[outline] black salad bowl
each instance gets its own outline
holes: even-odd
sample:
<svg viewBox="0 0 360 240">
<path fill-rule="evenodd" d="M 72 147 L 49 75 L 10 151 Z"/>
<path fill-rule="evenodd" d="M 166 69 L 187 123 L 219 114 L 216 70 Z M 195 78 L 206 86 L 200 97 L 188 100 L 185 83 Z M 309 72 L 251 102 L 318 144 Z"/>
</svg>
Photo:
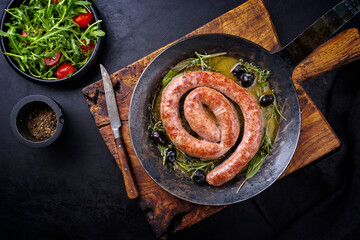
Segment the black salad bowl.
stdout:
<svg viewBox="0 0 360 240">
<path fill-rule="evenodd" d="M 11 67 L 20 75 L 26 79 L 33 82 L 41 84 L 50 85 L 54 85 L 69 83 L 73 83 L 83 78 L 89 70 L 91 70 L 95 63 L 97 58 L 100 54 L 104 39 L 100 36 L 96 44 L 92 54 L 89 59 L 87 63 L 70 76 L 62 79 L 48 80 L 35 77 L 30 74 L 30 73 L 22 71 L 14 60 L 9 56 L 4 54 L 5 58 Z M 8 28 L 4 23 L 10 22 L 10 14 L 3 10 L 1 21 L 1 30 L 6 32 Z M 89 7 L 94 17 L 94 22 L 100 20 L 101 18 L 100 14 L 93 1 L 88 1 L 92 3 Z M 9 52 L 9 48 L 8 45 L 9 41 L 7 37 L 0 36 L 1 46 L 1 52 Z M 14 8 L 20 6 L 25 0 L 11 0 L 5 9 Z M 103 30 L 102 24 L 99 22 L 99 29 Z"/>
</svg>

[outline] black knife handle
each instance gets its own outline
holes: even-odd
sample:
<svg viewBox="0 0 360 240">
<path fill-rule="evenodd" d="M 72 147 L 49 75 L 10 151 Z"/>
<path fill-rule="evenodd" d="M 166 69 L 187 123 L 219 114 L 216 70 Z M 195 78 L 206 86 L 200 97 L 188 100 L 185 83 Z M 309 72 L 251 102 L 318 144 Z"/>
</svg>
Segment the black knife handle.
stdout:
<svg viewBox="0 0 360 240">
<path fill-rule="evenodd" d="M 360 11 L 360 0 L 344 0 L 326 13 L 289 44 L 283 48 L 280 52 L 285 58 L 292 58 L 289 59 L 294 67 L 314 51 L 318 47 L 327 40 L 348 21 Z"/>
</svg>

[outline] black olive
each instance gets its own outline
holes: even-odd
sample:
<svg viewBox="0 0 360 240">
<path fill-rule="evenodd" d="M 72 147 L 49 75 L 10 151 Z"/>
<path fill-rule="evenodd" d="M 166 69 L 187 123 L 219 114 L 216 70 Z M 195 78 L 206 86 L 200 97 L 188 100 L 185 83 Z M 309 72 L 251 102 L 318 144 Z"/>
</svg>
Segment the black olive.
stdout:
<svg viewBox="0 0 360 240">
<path fill-rule="evenodd" d="M 254 82 L 254 75 L 251 73 L 247 73 L 247 72 L 243 74 L 242 74 L 240 78 L 241 83 L 243 87 L 247 87 L 251 86 Z"/>
<path fill-rule="evenodd" d="M 166 155 L 166 162 L 172 164 L 175 162 L 177 155 L 177 153 L 175 149 L 171 148 L 169 148 L 168 150 L 167 148 Z"/>
<path fill-rule="evenodd" d="M 240 76 L 246 72 L 243 65 L 239 64 L 237 64 L 232 68 L 231 72 L 233 75 L 239 78 Z"/>
<path fill-rule="evenodd" d="M 168 140 L 166 136 L 165 133 L 164 133 L 161 131 L 154 131 L 151 133 L 151 137 L 156 141 L 161 144 L 165 144 L 169 141 Z"/>
<path fill-rule="evenodd" d="M 192 177 L 193 181 L 197 184 L 200 184 L 201 185 L 205 183 L 206 177 L 206 173 L 202 170 L 196 170 L 193 175 Z"/>
<path fill-rule="evenodd" d="M 259 103 L 260 101 L 260 105 L 266 107 L 264 106 L 268 106 L 274 102 L 274 95 L 272 94 L 267 94 L 269 95 L 264 95 L 261 97 Z"/>
</svg>

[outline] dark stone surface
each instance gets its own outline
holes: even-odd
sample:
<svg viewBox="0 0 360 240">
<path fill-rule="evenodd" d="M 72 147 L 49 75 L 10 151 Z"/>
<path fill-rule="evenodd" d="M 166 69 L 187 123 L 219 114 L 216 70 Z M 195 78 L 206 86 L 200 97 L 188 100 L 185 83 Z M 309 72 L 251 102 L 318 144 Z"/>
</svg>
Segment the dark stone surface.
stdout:
<svg viewBox="0 0 360 240">
<path fill-rule="evenodd" d="M 136 201 L 129 200 L 126 196 L 121 173 L 97 130 L 81 92 L 83 87 L 100 79 L 100 71 L 95 67 L 83 82 L 74 87 L 61 87 L 43 86 L 27 81 L 16 74 L 1 54 L 0 62 L 0 239 L 151 239 L 155 238 Z M 301 238 L 321 237 L 327 230 L 323 225 L 318 227 L 321 222 L 327 223 L 341 213 L 342 222 L 333 222 L 328 226 L 336 227 L 337 233 L 326 237 L 334 239 L 345 238 L 352 239 L 359 234 L 358 205 L 352 204 L 350 210 L 342 199 L 347 198 L 353 202 L 359 202 L 359 195 L 340 195 L 345 191 L 359 185 L 359 181 L 351 181 L 359 174 L 353 171 L 358 166 L 353 162 L 348 166 L 337 163 L 346 157 L 354 160 L 358 155 L 345 154 L 347 148 L 343 149 L 291 175 L 276 183 L 257 198 L 235 205 L 172 237 L 172 239 L 227 239 L 240 238 L 244 239 Z M 99 60 L 111 73 L 131 63 L 239 5 L 244 1 L 193 0 L 119 1 L 104 0 L 95 2 L 105 22 L 106 38 L 102 55 Z M 61 140 L 56 145 L 43 149 L 30 149 L 17 142 L 10 129 L 9 117 L 12 108 L 21 98 L 33 94 L 47 95 L 57 101 L 62 108 L 68 125 Z M 336 4 L 339 0 L 265 0 L 282 44 L 287 44 L 320 16 Z M 323 112 L 335 126 L 335 130 L 344 143 L 360 141 L 340 125 L 336 114 L 342 114 L 345 110 L 356 111 L 356 107 L 350 108 L 352 102 L 337 101 L 336 96 L 349 101 L 355 96 L 343 91 L 338 96 L 332 87 L 339 77 L 348 79 L 357 74 L 359 66 L 357 62 L 349 66 L 309 81 L 303 85 Z M 344 27 L 359 26 L 360 20 L 358 16 Z M 7 5 L 8 0 L 0 0 L 1 10 Z M 335 190 L 344 183 L 349 185 L 342 191 Z M 357 122 L 344 119 L 344 124 Z M 345 81 L 348 85 L 358 80 Z M 332 191 L 338 194 L 337 198 L 331 195 Z M 344 110 L 339 103 L 347 104 Z M 335 175 L 340 169 L 343 174 Z M 343 86 L 338 81 L 337 88 Z M 313 225 L 305 225 L 306 220 Z M 351 144 L 349 150 L 356 148 Z M 306 232 L 304 226 L 310 229 Z M 356 91 L 356 84 L 352 91 Z M 354 177 L 349 179 L 343 176 Z"/>
</svg>

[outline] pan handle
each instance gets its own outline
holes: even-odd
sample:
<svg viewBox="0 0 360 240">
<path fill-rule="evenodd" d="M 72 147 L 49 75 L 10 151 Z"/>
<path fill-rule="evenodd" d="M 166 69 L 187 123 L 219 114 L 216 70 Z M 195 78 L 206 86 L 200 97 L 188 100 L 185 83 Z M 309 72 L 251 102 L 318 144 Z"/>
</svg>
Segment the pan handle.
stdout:
<svg viewBox="0 0 360 240">
<path fill-rule="evenodd" d="M 320 46 L 313 52 L 295 67 L 292 74 L 292 79 L 298 82 L 302 82 L 312 78 L 314 78 L 326 72 L 339 67 L 347 64 L 360 58 L 360 37 L 359 30 L 355 28 L 351 28 L 343 31 Z"/>
<path fill-rule="evenodd" d="M 294 67 L 303 60 L 324 42 L 328 40 L 336 31 L 360 11 L 360 0 L 344 0 L 326 13 L 289 44 L 282 49 L 279 53 L 290 60 Z"/>
</svg>

